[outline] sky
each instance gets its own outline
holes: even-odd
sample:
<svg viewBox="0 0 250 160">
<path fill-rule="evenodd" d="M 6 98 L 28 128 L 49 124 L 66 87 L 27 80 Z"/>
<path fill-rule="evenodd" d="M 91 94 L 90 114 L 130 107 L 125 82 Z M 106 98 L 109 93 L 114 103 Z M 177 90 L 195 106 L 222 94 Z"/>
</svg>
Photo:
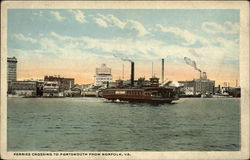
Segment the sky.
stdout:
<svg viewBox="0 0 250 160">
<path fill-rule="evenodd" d="M 122 78 L 123 64 L 125 71 L 124 79 L 129 79 L 130 75 L 130 62 L 121 60 L 121 58 L 126 58 L 135 62 L 135 78 L 144 77 L 147 79 L 152 76 L 152 62 L 153 64 L 153 74 L 161 79 L 161 58 L 165 59 L 165 80 L 191 80 L 199 78 L 199 72 L 190 65 L 185 63 L 184 57 L 188 57 L 191 61 L 195 61 L 197 68 L 207 73 L 208 78 L 216 81 L 216 85 L 228 82 L 233 87 L 238 79 L 239 83 L 239 38 L 240 34 L 239 19 L 240 14 L 238 10 L 220 9 L 222 10 L 210 10 L 204 9 L 200 10 L 154 9 L 57 9 L 8 9 L 8 26 L 7 30 L 8 38 L 8 57 L 14 56 L 18 59 L 17 70 L 17 76 L 18 80 L 31 79 L 42 79 L 46 75 L 59 75 L 62 77 L 74 78 L 78 84 L 93 83 L 95 72 L 95 68 L 99 67 L 103 62 L 112 69 L 113 80 Z"/>
</svg>

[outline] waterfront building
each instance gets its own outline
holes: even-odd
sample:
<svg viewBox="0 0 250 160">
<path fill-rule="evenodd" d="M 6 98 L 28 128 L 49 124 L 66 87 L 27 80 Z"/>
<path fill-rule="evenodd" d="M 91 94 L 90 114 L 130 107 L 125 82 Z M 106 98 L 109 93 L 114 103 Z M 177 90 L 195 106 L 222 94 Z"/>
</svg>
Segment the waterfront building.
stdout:
<svg viewBox="0 0 250 160">
<path fill-rule="evenodd" d="M 63 77 L 61 86 L 63 90 L 69 90 L 75 85 L 75 81 L 74 78 L 64 78 Z"/>
<path fill-rule="evenodd" d="M 70 89 L 72 90 L 66 90 L 64 93 L 65 96 L 70 97 L 80 97 L 83 89 L 82 86 L 82 85 L 77 84 L 75 85 Z"/>
<path fill-rule="evenodd" d="M 44 78 L 44 82 L 49 81 L 54 81 L 58 82 L 59 87 L 59 91 L 62 92 L 66 91 L 64 90 L 69 90 L 74 86 L 74 82 L 75 82 L 74 78 L 68 78 L 60 77 L 59 75 L 57 76 L 45 76 Z"/>
<path fill-rule="evenodd" d="M 182 84 L 181 91 L 182 92 L 186 95 L 195 95 L 195 81 L 193 80 L 191 81 L 179 81 L 178 83 Z"/>
<path fill-rule="evenodd" d="M 63 96 L 62 92 L 59 91 L 59 82 L 57 81 L 44 81 L 43 94 L 44 97 L 54 97 Z"/>
<path fill-rule="evenodd" d="M 186 95 L 193 95 L 210 94 L 214 94 L 215 92 L 215 81 L 207 79 L 207 75 L 206 74 L 202 74 L 204 75 L 199 78 L 201 79 L 195 79 L 191 81 L 179 81 L 179 83 L 183 85 L 181 92 L 182 92 Z"/>
<path fill-rule="evenodd" d="M 13 81 L 15 82 L 11 82 L 11 93 L 12 95 L 25 96 L 36 96 L 37 94 L 37 81 Z"/>
<path fill-rule="evenodd" d="M 199 79 L 195 80 L 195 93 L 198 94 L 214 94 L 215 81 L 214 81 L 207 79 Z"/>
<path fill-rule="evenodd" d="M 44 81 L 42 80 L 38 80 L 37 83 L 37 96 L 42 96 L 43 94 Z"/>
<path fill-rule="evenodd" d="M 96 69 L 96 75 L 94 77 L 94 85 L 97 86 L 106 85 L 107 83 L 112 81 L 112 79 L 111 68 L 107 67 L 106 64 L 102 64 L 101 67 L 97 68 Z"/>
</svg>

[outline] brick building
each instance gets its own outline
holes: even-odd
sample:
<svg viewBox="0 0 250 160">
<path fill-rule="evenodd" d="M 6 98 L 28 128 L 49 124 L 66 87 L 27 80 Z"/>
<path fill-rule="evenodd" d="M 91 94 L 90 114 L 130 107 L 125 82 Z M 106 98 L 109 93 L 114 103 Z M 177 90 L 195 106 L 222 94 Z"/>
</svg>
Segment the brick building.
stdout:
<svg viewBox="0 0 250 160">
<path fill-rule="evenodd" d="M 75 82 L 74 78 L 66 78 L 58 76 L 45 76 L 44 78 L 44 82 L 49 81 L 53 81 L 51 82 L 55 81 L 58 82 L 59 90 L 59 92 L 64 92 L 65 90 L 69 90 L 75 85 L 74 82 Z"/>
<path fill-rule="evenodd" d="M 14 81 L 16 82 L 11 82 L 11 86 L 10 90 L 11 94 L 21 96 L 36 96 L 37 94 L 37 81 Z"/>
</svg>

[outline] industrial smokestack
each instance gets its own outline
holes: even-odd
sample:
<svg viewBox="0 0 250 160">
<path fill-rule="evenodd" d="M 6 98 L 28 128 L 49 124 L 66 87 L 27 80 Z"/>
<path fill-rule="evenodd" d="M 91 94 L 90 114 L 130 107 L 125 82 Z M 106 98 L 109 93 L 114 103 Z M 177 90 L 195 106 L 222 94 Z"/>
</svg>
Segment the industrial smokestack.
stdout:
<svg viewBox="0 0 250 160">
<path fill-rule="evenodd" d="M 203 79 L 207 79 L 207 77 L 206 72 L 203 72 Z"/>
<path fill-rule="evenodd" d="M 162 59 L 162 84 L 164 81 L 164 59 Z"/>
<path fill-rule="evenodd" d="M 134 85 L 134 62 L 131 62 L 131 87 L 135 86 Z"/>
<path fill-rule="evenodd" d="M 122 78 L 124 81 L 124 63 L 123 66 Z"/>
<path fill-rule="evenodd" d="M 105 87 L 109 88 L 109 81 L 107 81 L 107 86 Z"/>
<path fill-rule="evenodd" d="M 153 61 L 152 63 L 152 78 L 153 76 Z"/>
</svg>

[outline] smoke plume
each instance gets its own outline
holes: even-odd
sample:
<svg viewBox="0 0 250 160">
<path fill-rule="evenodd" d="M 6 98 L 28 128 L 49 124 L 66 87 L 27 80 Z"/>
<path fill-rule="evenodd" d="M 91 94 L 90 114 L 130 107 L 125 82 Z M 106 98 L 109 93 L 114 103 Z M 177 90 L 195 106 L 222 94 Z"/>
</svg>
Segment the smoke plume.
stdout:
<svg viewBox="0 0 250 160">
<path fill-rule="evenodd" d="M 114 54 L 113 55 L 114 57 L 119 58 L 123 61 L 134 62 L 132 60 L 126 57 Z"/>
<path fill-rule="evenodd" d="M 202 71 L 198 68 L 197 67 L 196 62 L 187 57 L 184 57 L 184 61 L 187 62 L 185 63 L 191 66 L 196 70 L 200 72 Z"/>
<path fill-rule="evenodd" d="M 189 51 L 192 55 L 196 57 L 200 57 L 198 53 L 193 49 L 189 49 Z"/>
</svg>

